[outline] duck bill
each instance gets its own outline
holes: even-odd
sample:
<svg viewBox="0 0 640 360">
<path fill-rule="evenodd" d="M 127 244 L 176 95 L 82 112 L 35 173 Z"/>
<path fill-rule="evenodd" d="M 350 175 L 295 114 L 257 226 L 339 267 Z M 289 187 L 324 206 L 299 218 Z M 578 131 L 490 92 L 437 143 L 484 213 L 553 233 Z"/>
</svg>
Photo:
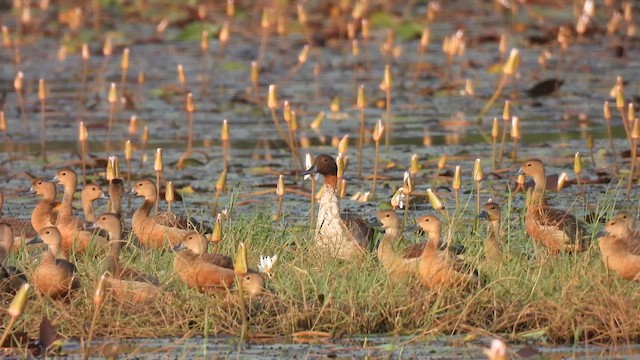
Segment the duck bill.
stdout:
<svg viewBox="0 0 640 360">
<path fill-rule="evenodd" d="M 405 230 L 407 232 L 413 233 L 423 230 L 417 225 L 411 225 L 413 226 L 406 227 Z"/>
<path fill-rule="evenodd" d="M 478 219 L 482 219 L 487 220 L 489 219 L 489 215 L 486 211 L 482 211 L 478 216 Z"/>
<path fill-rule="evenodd" d="M 178 252 L 186 249 L 186 245 L 185 247 L 184 243 L 181 243 L 177 244 L 177 245 L 173 247 L 173 251 L 176 252 Z"/>
<path fill-rule="evenodd" d="M 84 224 L 84 229 L 87 230 L 94 230 L 99 228 L 99 226 L 94 222 L 88 222 Z"/>
<path fill-rule="evenodd" d="M 308 169 L 300 173 L 300 175 L 309 175 L 316 174 L 318 173 L 317 164 L 314 164 Z"/>
<path fill-rule="evenodd" d="M 109 197 L 108 193 L 102 192 L 100 196 L 98 197 L 101 199 L 105 199 L 109 200 L 110 199 L 110 195 Z"/>
<path fill-rule="evenodd" d="M 26 245 L 31 245 L 43 243 L 43 241 L 41 237 L 39 236 L 35 236 L 35 237 L 26 243 Z"/>
<path fill-rule="evenodd" d="M 59 183 L 59 178 L 58 180 L 57 175 L 49 178 L 45 178 L 42 180 L 46 182 Z"/>
<path fill-rule="evenodd" d="M 29 188 L 31 189 L 21 192 L 20 195 L 23 196 L 35 195 L 36 193 L 35 189 L 32 187 Z"/>
</svg>

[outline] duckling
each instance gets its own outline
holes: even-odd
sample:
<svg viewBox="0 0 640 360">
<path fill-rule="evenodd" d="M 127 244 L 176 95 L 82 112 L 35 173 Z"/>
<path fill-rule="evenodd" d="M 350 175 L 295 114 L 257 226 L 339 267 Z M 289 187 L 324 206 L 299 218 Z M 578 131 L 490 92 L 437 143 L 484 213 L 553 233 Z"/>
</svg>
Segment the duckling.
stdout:
<svg viewBox="0 0 640 360">
<path fill-rule="evenodd" d="M 106 213 L 98 216 L 96 221 L 92 227 L 100 228 L 109 234 L 109 243 L 105 261 L 105 270 L 111 274 L 111 279 L 141 282 L 146 282 L 157 286 L 161 285 L 159 281 L 156 277 L 145 274 L 134 269 L 120 264 L 119 257 L 119 253 L 121 248 L 121 244 L 126 241 L 121 239 L 122 227 L 121 220 L 114 214 Z"/>
<path fill-rule="evenodd" d="M 504 259 L 504 253 L 502 248 L 503 244 L 502 240 L 501 221 L 501 210 L 499 204 L 492 202 L 488 202 L 483 205 L 481 213 L 478 216 L 479 219 L 483 219 L 488 221 L 488 235 L 484 247 L 484 255 L 487 260 L 496 261 L 500 261 Z"/>
<path fill-rule="evenodd" d="M 92 233 L 83 229 L 85 225 L 83 220 L 72 214 L 72 203 L 77 183 L 77 174 L 72 169 L 63 169 L 58 171 L 53 180 L 63 185 L 64 189 L 63 197 L 58 216 L 58 220 L 56 225 L 61 235 L 61 249 L 66 255 L 73 249 L 77 252 L 82 253 L 86 252 L 93 245 L 100 249 L 104 248 L 108 243 L 106 238 Z"/>
<path fill-rule="evenodd" d="M 106 199 L 107 197 L 104 193 L 101 187 L 97 184 L 93 183 L 89 183 L 83 187 L 81 194 L 81 200 L 84 214 L 86 222 L 95 222 L 96 218 L 93 209 L 93 202 L 101 198 Z"/>
<path fill-rule="evenodd" d="M 48 246 L 48 251 L 45 252 L 40 263 L 33 273 L 32 278 L 32 282 L 38 290 L 42 294 L 53 299 L 61 299 L 68 298 L 72 292 L 80 287 L 80 279 L 73 274 L 76 270 L 75 265 L 65 259 L 59 257 L 61 245 L 61 235 L 57 228 L 53 227 L 48 227 L 41 230 L 37 237 L 27 243 L 27 245 L 35 244 L 45 242 Z"/>
<path fill-rule="evenodd" d="M 588 234 L 586 230 L 586 225 L 583 221 L 579 220 L 565 210 L 553 208 L 547 205 L 545 194 L 546 178 L 544 165 L 541 160 L 533 159 L 525 162 L 520 170 L 520 173 L 533 178 L 535 186 L 533 192 L 527 205 L 527 209 L 525 217 L 525 227 L 527 232 L 535 242 L 545 247 L 552 254 L 557 254 L 563 252 L 572 252 L 585 250 L 588 245 Z"/>
<path fill-rule="evenodd" d="M 0 290 L 3 291 L 13 293 L 17 291 L 27 280 L 23 273 L 15 267 L 7 265 L 7 259 L 14 243 L 14 238 L 13 228 L 8 224 L 0 221 Z"/>
<path fill-rule="evenodd" d="M 628 242 L 632 235 L 626 223 L 620 219 L 613 219 L 608 222 L 604 228 L 608 235 L 603 236 L 598 239 L 600 248 L 605 266 L 614 271 L 627 280 L 631 280 L 640 281 L 640 256 L 628 251 Z"/>
<path fill-rule="evenodd" d="M 16 240 L 15 244 L 19 246 L 22 238 L 34 238 L 37 234 L 31 224 L 30 220 L 26 219 L 10 218 L 3 217 L 2 211 L 3 207 L 3 202 L 4 198 L 2 190 L 0 190 L 0 221 L 1 221 L 11 226 L 13 233 L 16 237 L 17 242 Z"/>
<path fill-rule="evenodd" d="M 44 228 L 54 226 L 57 222 L 58 212 L 57 208 L 58 204 L 55 200 L 56 196 L 56 189 L 55 184 L 45 181 L 42 179 L 35 179 L 29 191 L 43 197 L 35 207 L 31 215 L 31 222 L 32 226 L 37 233 Z"/>
<path fill-rule="evenodd" d="M 185 219 L 172 214 L 164 213 L 158 213 L 153 216 L 150 216 L 151 209 L 155 206 L 157 195 L 156 187 L 153 181 L 144 179 L 135 183 L 131 192 L 136 195 L 144 198 L 144 202 L 135 212 L 132 219 L 132 231 L 143 246 L 151 248 L 161 248 L 166 238 L 167 243 L 173 246 L 177 245 L 186 235 L 190 233 L 188 221 Z"/>
<path fill-rule="evenodd" d="M 334 158 L 327 154 L 317 155 L 312 167 L 303 172 L 303 175 L 319 173 L 324 176 L 324 184 L 319 202 L 319 207 L 315 233 L 315 241 L 317 245 L 329 251 L 331 255 L 338 258 L 349 259 L 365 255 L 369 244 L 373 239 L 373 232 L 371 226 L 361 218 L 351 214 L 347 215 L 340 213 L 340 207 L 337 192 L 337 165 Z"/>
<path fill-rule="evenodd" d="M 206 249 L 208 245 L 208 241 L 206 237 L 197 233 L 193 232 L 186 235 L 182 242 L 173 248 L 177 253 L 174 258 L 174 269 L 181 281 L 185 283 L 191 288 L 196 288 L 201 292 L 206 292 L 210 290 L 229 288 L 234 283 L 236 276 L 229 258 L 219 254 L 206 254 Z M 254 295 L 261 293 L 264 289 L 264 278 L 253 270 L 249 270 L 249 272 L 239 277 L 240 283 L 243 289 Z"/>
<path fill-rule="evenodd" d="M 398 254 L 394 251 L 393 246 L 400 238 L 401 220 L 395 211 L 391 210 L 382 210 L 377 212 L 377 216 L 382 225 L 382 229 L 384 229 L 385 233 L 378 247 L 377 254 L 381 262 L 391 277 L 400 278 L 416 274 L 420 258 L 419 257 L 409 258 Z"/>
<path fill-rule="evenodd" d="M 479 283 L 477 276 L 466 269 L 461 265 L 450 259 L 447 252 L 438 250 L 440 239 L 441 223 L 439 219 L 431 214 L 417 219 L 418 224 L 428 235 L 429 239 L 420 258 L 418 273 L 421 284 L 429 289 L 439 289 L 443 286 L 460 286 L 475 285 Z"/>
</svg>

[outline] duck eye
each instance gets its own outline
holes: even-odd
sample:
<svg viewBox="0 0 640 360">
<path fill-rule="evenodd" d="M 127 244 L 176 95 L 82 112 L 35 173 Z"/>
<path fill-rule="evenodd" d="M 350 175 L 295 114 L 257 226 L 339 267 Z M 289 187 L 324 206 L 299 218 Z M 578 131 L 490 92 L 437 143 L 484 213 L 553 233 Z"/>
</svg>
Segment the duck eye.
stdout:
<svg viewBox="0 0 640 360">
<path fill-rule="evenodd" d="M 66 175 L 66 172 L 62 172 L 61 175 L 64 176 Z"/>
</svg>

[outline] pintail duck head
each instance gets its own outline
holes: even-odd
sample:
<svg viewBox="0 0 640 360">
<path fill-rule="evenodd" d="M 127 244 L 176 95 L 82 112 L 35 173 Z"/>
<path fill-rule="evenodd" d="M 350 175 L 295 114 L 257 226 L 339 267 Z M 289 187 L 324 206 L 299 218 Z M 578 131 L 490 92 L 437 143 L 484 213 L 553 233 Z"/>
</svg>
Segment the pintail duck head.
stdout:
<svg viewBox="0 0 640 360">
<path fill-rule="evenodd" d="M 325 179 L 325 184 L 332 185 L 330 186 L 336 187 L 337 181 L 337 175 L 338 169 L 337 164 L 334 158 L 327 154 L 321 154 L 316 157 L 312 166 L 308 169 L 302 172 L 301 175 L 321 174 Z"/>
</svg>

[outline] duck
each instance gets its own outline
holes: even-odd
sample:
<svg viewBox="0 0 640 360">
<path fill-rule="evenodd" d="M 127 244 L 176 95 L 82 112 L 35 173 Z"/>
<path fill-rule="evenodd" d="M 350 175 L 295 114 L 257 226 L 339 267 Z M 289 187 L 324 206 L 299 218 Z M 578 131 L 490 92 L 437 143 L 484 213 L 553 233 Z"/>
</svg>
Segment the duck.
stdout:
<svg viewBox="0 0 640 360">
<path fill-rule="evenodd" d="M 135 211 L 132 220 L 132 231 L 140 243 L 147 248 L 161 248 L 166 241 L 170 246 L 174 247 L 180 243 L 184 237 L 192 232 L 189 229 L 189 221 L 182 217 L 164 212 L 150 216 L 151 209 L 154 208 L 158 196 L 155 183 L 150 180 L 144 179 L 135 183 L 131 193 L 144 198 L 142 205 Z"/>
<path fill-rule="evenodd" d="M 625 211 L 620 211 L 610 220 L 620 220 L 624 222 L 628 229 L 630 233 L 629 240 L 626 242 L 628 251 L 636 255 L 640 255 L 640 232 L 636 228 L 636 219 L 629 213 Z"/>
<path fill-rule="evenodd" d="M 403 278 L 417 274 L 417 271 L 420 258 L 416 257 L 408 258 L 399 254 L 394 250 L 393 246 L 401 238 L 401 220 L 397 213 L 393 210 L 381 210 L 376 213 L 378 219 L 382 224 L 381 228 L 385 231 L 378 247 L 377 254 L 379 259 L 391 278 Z"/>
<path fill-rule="evenodd" d="M 611 270 L 616 272 L 620 276 L 625 279 L 635 281 L 640 281 L 640 256 L 628 250 L 628 241 L 636 241 L 632 238 L 632 234 L 626 223 L 621 219 L 611 219 L 605 226 L 605 231 L 607 234 L 598 238 L 598 242 L 602 255 L 604 264 Z"/>
<path fill-rule="evenodd" d="M 82 188 L 81 195 L 81 201 L 86 222 L 96 222 L 96 217 L 93 208 L 93 202 L 99 199 L 107 199 L 108 197 L 103 191 L 100 185 L 93 183 L 89 183 Z"/>
<path fill-rule="evenodd" d="M 8 218 L 3 216 L 3 210 L 4 196 L 2 191 L 0 188 L 0 221 L 1 221 L 11 226 L 14 236 L 16 237 L 14 243 L 14 249 L 20 246 L 22 239 L 35 237 L 37 234 L 32 225 L 30 220 L 28 219 Z"/>
<path fill-rule="evenodd" d="M 331 256 L 342 259 L 350 259 L 362 257 L 366 254 L 374 234 L 372 227 L 362 218 L 353 214 L 341 214 L 337 191 L 337 165 L 335 159 L 327 154 L 321 154 L 316 157 L 312 166 L 303 172 L 302 175 L 317 174 L 324 176 L 324 184 L 321 190 L 315 233 L 315 242 L 319 247 L 328 252 Z"/>
<path fill-rule="evenodd" d="M 206 237 L 195 232 L 191 232 L 185 236 L 183 240 L 173 248 L 175 254 L 173 266 L 178 278 L 190 288 L 195 288 L 204 293 L 213 290 L 228 289 L 235 283 L 236 275 L 232 265 L 227 267 L 227 261 L 219 254 L 208 254 L 212 257 L 204 256 L 208 245 L 208 241 Z M 239 275 L 240 285 L 250 293 L 256 295 L 262 292 L 264 288 L 264 278 L 253 270 L 249 270 L 246 274 Z"/>
<path fill-rule="evenodd" d="M 61 203 L 57 222 L 55 225 L 58 229 L 61 235 L 61 249 L 66 255 L 73 250 L 79 253 L 86 253 L 92 246 L 102 250 L 108 243 L 106 238 L 99 235 L 95 235 L 91 232 L 84 230 L 85 222 L 73 214 L 72 202 L 77 184 L 77 174 L 71 169 L 60 169 L 52 180 L 63 185 L 64 189 L 63 198 Z"/>
<path fill-rule="evenodd" d="M 108 233 L 109 240 L 105 260 L 105 270 L 111 274 L 110 279 L 117 280 L 123 280 L 149 283 L 156 286 L 160 285 L 159 280 L 153 276 L 145 274 L 133 268 L 125 266 L 120 263 L 119 255 L 123 241 L 122 238 L 122 226 L 120 218 L 116 214 L 110 213 L 106 213 L 98 216 L 96 220 L 90 228 L 98 228 Z"/>
<path fill-rule="evenodd" d="M 34 271 L 31 278 L 33 284 L 42 295 L 55 300 L 64 299 L 68 299 L 75 290 L 79 289 L 80 285 L 80 278 L 75 275 L 76 269 L 75 265 L 66 259 L 58 256 L 61 254 L 61 235 L 59 231 L 56 227 L 46 227 L 40 231 L 36 237 L 28 242 L 27 245 L 42 243 L 47 244 L 48 249 L 44 254 L 40 263 Z"/>
<path fill-rule="evenodd" d="M 482 206 L 482 210 L 478 216 L 479 219 L 487 220 L 488 224 L 488 234 L 484 246 L 484 256 L 486 260 L 495 261 L 499 261 L 503 260 L 505 255 L 502 248 L 503 246 L 501 224 L 501 208 L 497 203 L 489 201 Z"/>
<path fill-rule="evenodd" d="M 29 192 L 41 196 L 42 198 L 34 208 L 31 215 L 31 224 L 37 234 L 44 228 L 53 226 L 57 223 L 58 209 L 59 204 L 55 200 L 57 194 L 56 185 L 41 178 L 34 180 L 30 189 Z"/>
<path fill-rule="evenodd" d="M 425 215 L 417 219 L 417 223 L 420 228 L 428 234 L 428 241 L 420 257 L 418 269 L 418 275 L 421 285 L 429 289 L 439 290 L 445 287 L 463 287 L 480 284 L 477 275 L 471 271 L 468 267 L 459 262 L 454 261 L 446 251 L 439 251 L 440 240 L 441 222 L 435 215 Z"/>
<path fill-rule="evenodd" d="M 13 228 L 9 223 L 1 222 L 0 220 L 0 290 L 4 292 L 15 293 L 27 280 L 26 276 L 19 270 L 12 266 L 7 266 L 7 259 L 12 249 L 15 238 L 14 235 Z"/>
<path fill-rule="evenodd" d="M 533 240 L 547 249 L 550 254 L 569 253 L 583 251 L 588 247 L 589 238 L 585 223 L 563 209 L 552 208 L 548 205 L 545 197 L 546 177 L 544 165 L 540 159 L 532 159 L 526 161 L 522 166 L 519 173 L 533 178 L 535 186 L 526 207 L 525 222 L 525 230 Z"/>
</svg>

